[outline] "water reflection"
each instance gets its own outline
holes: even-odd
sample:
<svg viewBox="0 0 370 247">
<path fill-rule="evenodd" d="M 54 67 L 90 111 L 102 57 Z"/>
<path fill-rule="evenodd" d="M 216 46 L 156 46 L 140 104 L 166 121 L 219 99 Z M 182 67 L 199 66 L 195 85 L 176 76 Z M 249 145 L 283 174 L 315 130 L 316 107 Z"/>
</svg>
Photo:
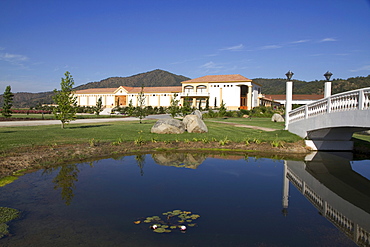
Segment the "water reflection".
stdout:
<svg viewBox="0 0 370 247">
<path fill-rule="evenodd" d="M 56 190 L 61 189 L 61 196 L 63 200 L 64 200 L 66 205 L 70 205 L 74 196 L 74 192 L 72 191 L 76 188 L 75 184 L 78 180 L 78 176 L 79 170 L 77 164 L 70 164 L 62 166 L 61 166 L 59 171 L 56 176 L 53 180 L 54 185 L 55 183 L 54 189 Z M 44 174 L 50 174 L 59 169 L 59 167 L 55 168 L 49 168 L 44 170 Z"/>
<path fill-rule="evenodd" d="M 290 160 L 284 161 L 283 182 L 281 186 L 282 194 L 282 212 L 287 220 L 297 216 L 289 213 L 289 195 L 293 194 L 289 187 L 291 183 L 318 211 L 324 217 L 355 243 L 360 246 L 370 246 L 370 181 L 366 178 L 353 170 L 351 165 L 352 159 L 351 155 L 347 153 L 339 153 L 319 152 L 307 157 L 305 161 L 294 161 Z M 154 162 L 161 166 L 170 166 L 183 168 L 196 169 L 203 163 L 208 165 L 208 170 L 204 169 L 207 175 L 219 169 L 223 175 L 212 180 L 218 182 L 213 184 L 211 188 L 203 196 L 208 196 L 206 201 L 215 198 L 224 201 L 231 200 L 233 196 L 229 190 L 224 195 L 220 191 L 228 188 L 228 182 L 233 185 L 238 181 L 241 185 L 233 189 L 248 190 L 250 194 L 254 186 L 259 189 L 259 185 L 248 183 L 246 177 L 241 176 L 241 168 L 230 165 L 226 169 L 220 169 L 220 164 L 216 160 L 220 160 L 218 156 L 211 168 L 209 160 L 212 156 L 204 153 L 156 153 L 151 155 L 137 155 L 126 160 L 118 163 L 117 169 L 122 169 L 123 165 L 132 161 L 137 165 L 133 172 L 137 175 L 139 166 L 139 174 L 149 179 L 153 178 L 157 179 L 153 174 L 156 167 L 150 166 Z M 60 190 L 61 197 L 66 204 L 70 205 L 74 199 L 74 193 L 81 168 L 78 164 L 71 164 L 56 168 L 45 169 L 44 174 L 56 175 L 52 180 L 55 190 Z M 169 190 L 167 197 L 174 197 L 179 193 L 171 190 L 177 180 L 165 182 L 149 182 L 145 179 L 140 179 L 140 184 L 144 186 L 150 185 L 151 194 L 157 194 L 159 198 L 164 189 Z M 203 201 L 195 192 L 211 183 L 204 178 L 197 180 L 193 178 L 199 174 L 189 170 L 192 173 L 186 172 L 189 176 L 187 181 L 191 180 L 194 184 L 194 195 L 188 196 L 186 202 L 197 201 L 197 205 L 208 202 Z M 126 193 L 136 190 L 131 196 L 132 199 L 145 200 L 138 195 L 144 195 L 146 189 L 141 190 L 139 185 L 133 189 L 131 185 L 136 177 L 131 175 L 127 177 Z M 223 156 L 224 161 L 231 165 L 231 160 L 239 160 L 243 164 L 251 160 L 256 161 L 259 168 L 263 169 L 262 175 L 266 176 L 266 171 L 261 160 L 254 158 L 247 158 L 243 162 L 243 156 L 231 157 Z M 234 174 L 233 168 L 238 179 L 220 180 L 229 177 L 224 175 Z M 160 176 L 164 174 L 162 169 L 157 175 L 159 181 L 167 181 L 168 176 L 161 180 Z M 181 193 L 191 192 L 192 184 L 186 183 L 187 189 Z M 94 193 L 104 185 L 103 181 L 95 188 Z M 260 170 L 255 173 L 256 178 L 262 174 Z M 103 195 L 107 194 L 115 190 L 105 190 Z M 276 170 L 269 170 L 270 174 L 276 174 Z M 217 183 L 223 181 L 226 187 Z M 213 187 L 221 185 L 218 190 Z M 148 172 L 144 175 L 144 168 Z M 173 169 L 164 170 L 176 170 L 177 174 L 179 170 Z M 108 170 L 115 168 L 109 166 Z M 214 193 L 212 198 L 209 193 Z M 278 202 L 273 205 L 279 206 Z M 278 168 L 280 163 L 276 163 Z M 251 181 L 253 177 L 248 177 Z M 194 201 L 194 197 L 199 199 Z M 176 198 L 171 200 L 176 202 Z M 273 211 L 275 215 L 279 214 Z M 230 198 L 226 197 L 230 194 Z M 212 191 L 214 189 L 218 192 Z"/>
<path fill-rule="evenodd" d="M 137 155 L 136 154 L 135 159 L 137 162 L 137 164 L 140 169 L 140 175 L 142 176 L 144 175 L 144 171 L 143 168 L 144 170 L 145 159 L 145 155 Z"/>
<path fill-rule="evenodd" d="M 156 154 L 152 154 L 152 157 L 155 162 L 160 165 L 165 166 L 183 167 L 188 168 L 195 169 L 205 161 L 208 155 L 204 153 L 160 153 Z"/>
<path fill-rule="evenodd" d="M 298 161 L 284 161 L 283 198 L 282 202 L 283 210 L 283 214 L 287 217 L 289 202 L 289 182 L 295 186 L 311 203 L 319 212 L 324 217 L 351 239 L 359 246 L 370 246 L 370 181 L 353 170 L 351 166 L 351 162 L 352 158 L 350 153 L 338 153 L 320 152 L 306 158 L 306 162 Z"/>
</svg>

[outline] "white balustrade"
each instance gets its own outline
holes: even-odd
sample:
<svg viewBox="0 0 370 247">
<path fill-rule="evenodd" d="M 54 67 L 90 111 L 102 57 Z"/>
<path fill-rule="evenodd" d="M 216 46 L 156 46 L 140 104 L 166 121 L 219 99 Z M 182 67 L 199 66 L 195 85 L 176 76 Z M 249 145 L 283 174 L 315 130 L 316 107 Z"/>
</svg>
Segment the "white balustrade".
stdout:
<svg viewBox="0 0 370 247">
<path fill-rule="evenodd" d="M 363 110 L 370 109 L 370 87 L 361 89 L 355 90 L 337 94 L 327 98 L 321 99 L 313 103 L 300 107 L 289 112 L 289 123 L 312 117 L 333 112 L 355 110 Z"/>
</svg>

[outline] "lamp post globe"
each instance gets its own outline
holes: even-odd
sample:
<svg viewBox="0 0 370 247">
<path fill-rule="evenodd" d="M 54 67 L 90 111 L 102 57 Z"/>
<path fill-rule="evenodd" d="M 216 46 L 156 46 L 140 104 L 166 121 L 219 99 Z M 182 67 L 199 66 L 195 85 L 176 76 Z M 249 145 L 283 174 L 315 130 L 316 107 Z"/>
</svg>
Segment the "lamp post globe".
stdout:
<svg viewBox="0 0 370 247">
<path fill-rule="evenodd" d="M 330 79 L 333 74 L 331 72 L 327 71 L 324 75 L 324 76 L 328 82 L 329 80 L 330 82 Z"/>
<path fill-rule="evenodd" d="M 292 77 L 294 74 L 293 72 L 289 70 L 285 75 L 286 75 L 288 81 L 290 81 Z"/>
</svg>

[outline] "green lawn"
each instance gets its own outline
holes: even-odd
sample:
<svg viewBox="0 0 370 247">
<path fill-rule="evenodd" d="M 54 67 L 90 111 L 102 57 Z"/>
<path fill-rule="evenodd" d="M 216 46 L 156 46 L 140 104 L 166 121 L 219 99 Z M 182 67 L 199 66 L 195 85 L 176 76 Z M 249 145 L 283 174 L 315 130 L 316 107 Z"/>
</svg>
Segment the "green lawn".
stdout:
<svg viewBox="0 0 370 247">
<path fill-rule="evenodd" d="M 256 119 L 251 120 L 241 119 L 206 119 L 205 121 L 210 132 L 201 134 L 193 133 L 186 133 L 178 135 L 163 135 L 150 133 L 151 128 L 155 122 L 154 120 L 148 120 L 140 124 L 136 121 L 100 123 L 98 124 L 69 124 L 65 129 L 61 129 L 59 125 L 20 127 L 0 127 L 0 134 L 0 150 L 1 152 L 19 147 L 39 145 L 47 145 L 79 143 L 87 143 L 94 139 L 94 141 L 110 142 L 123 141 L 134 141 L 140 138 L 145 141 L 150 141 L 154 140 L 161 141 L 207 141 L 227 139 L 234 142 L 241 142 L 246 140 L 255 141 L 271 142 L 277 140 L 287 142 L 294 142 L 302 139 L 301 138 L 282 129 L 281 123 L 275 123 L 268 119 Z M 267 132 L 253 129 L 237 127 L 225 124 L 212 122 L 217 120 L 224 121 L 234 121 L 247 124 L 280 129 L 272 132 Z"/>
</svg>

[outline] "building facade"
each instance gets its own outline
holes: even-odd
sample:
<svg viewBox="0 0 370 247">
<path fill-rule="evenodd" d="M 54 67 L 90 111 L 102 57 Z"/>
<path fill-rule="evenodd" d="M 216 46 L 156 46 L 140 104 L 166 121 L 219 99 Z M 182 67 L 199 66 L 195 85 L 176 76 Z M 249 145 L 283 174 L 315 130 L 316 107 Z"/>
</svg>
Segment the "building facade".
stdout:
<svg viewBox="0 0 370 247">
<path fill-rule="evenodd" d="M 252 109 L 260 104 L 261 92 L 261 85 L 260 85 L 245 77 L 240 75 L 210 75 L 182 82 L 182 86 L 164 87 L 144 87 L 143 91 L 145 98 L 145 105 L 155 107 L 161 106 L 166 107 L 170 106 L 172 98 L 179 100 L 179 104 L 183 105 L 185 100 L 190 101 L 191 105 L 195 107 L 205 107 L 207 100 L 210 107 L 220 107 L 223 102 L 228 110 L 247 109 Z M 131 102 L 133 106 L 138 106 L 138 96 L 141 91 L 141 87 L 129 87 L 121 86 L 118 88 L 95 88 L 76 91 L 74 94 L 77 99 L 77 104 L 81 106 L 95 106 L 97 101 L 101 96 L 103 105 L 105 108 L 112 108 L 118 106 L 128 106 Z"/>
</svg>

